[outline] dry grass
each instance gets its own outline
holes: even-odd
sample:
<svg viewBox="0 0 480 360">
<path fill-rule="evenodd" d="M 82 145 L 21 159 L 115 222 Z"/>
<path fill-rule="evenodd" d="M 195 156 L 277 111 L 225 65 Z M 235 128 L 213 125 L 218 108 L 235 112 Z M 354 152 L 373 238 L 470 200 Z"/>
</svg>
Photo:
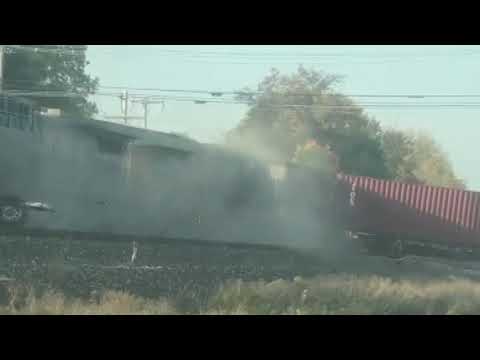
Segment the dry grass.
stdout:
<svg viewBox="0 0 480 360">
<path fill-rule="evenodd" d="M 9 305 L 0 308 L 0 314 L 5 315 L 173 315 L 177 313 L 173 306 L 167 301 L 162 299 L 156 300 L 148 300 L 128 294 L 122 292 L 108 291 L 97 299 L 92 299 L 88 301 L 76 299 L 68 299 L 63 295 L 57 292 L 49 291 L 39 296 L 35 295 L 33 290 L 29 288 L 25 294 L 25 289 L 13 290 L 13 293 Z"/>
<path fill-rule="evenodd" d="M 404 281 L 394 282 L 387 278 L 373 276 L 359 277 L 347 275 L 321 276 L 308 280 L 298 279 L 292 282 L 280 280 L 268 284 L 264 283 L 245 283 L 239 282 L 226 286 L 212 301 L 209 311 L 215 313 L 268 314 L 298 315 L 303 314 L 456 314 L 480 314 L 480 284 L 472 281 L 461 280 L 436 281 L 427 283 L 421 282 Z"/>
<path fill-rule="evenodd" d="M 480 283 L 458 279 L 425 282 L 417 281 L 393 281 L 389 278 L 373 276 L 330 275 L 307 279 L 298 278 L 293 281 L 278 280 L 270 283 L 259 282 L 249 283 L 238 281 L 227 284 L 212 298 L 209 305 L 201 311 L 192 309 L 192 313 L 208 315 L 240 315 L 257 314 L 264 315 L 355 314 L 480 314 Z M 9 306 L 0 307 L 0 314 L 68 314 L 81 315 L 100 314 L 104 315 L 115 314 L 148 314 L 171 315 L 179 313 L 173 302 L 162 299 L 148 300 L 120 292 L 107 292 L 94 300 L 66 299 L 63 295 L 53 292 L 49 292 L 36 296 L 32 290 L 24 291 L 24 295 L 13 296 Z"/>
</svg>

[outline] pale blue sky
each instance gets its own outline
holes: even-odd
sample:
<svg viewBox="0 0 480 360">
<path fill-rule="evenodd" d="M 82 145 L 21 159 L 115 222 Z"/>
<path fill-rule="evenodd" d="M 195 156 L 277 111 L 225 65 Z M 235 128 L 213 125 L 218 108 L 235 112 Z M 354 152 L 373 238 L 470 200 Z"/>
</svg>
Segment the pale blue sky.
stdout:
<svg viewBox="0 0 480 360">
<path fill-rule="evenodd" d="M 91 63 L 88 68 L 89 73 L 99 77 L 101 86 L 122 86 L 138 88 L 188 89 L 234 91 L 247 86 L 254 88 L 273 66 L 283 72 L 294 72 L 300 63 L 328 73 L 344 75 L 343 83 L 337 88 L 347 94 L 480 94 L 480 46 L 284 46 L 134 46 L 106 45 L 89 47 L 88 56 Z M 477 154 L 480 150 L 477 133 L 480 129 L 479 116 L 480 108 L 424 108 L 382 109 L 365 106 L 366 110 L 384 125 L 408 129 L 426 130 L 440 143 L 449 156 L 459 176 L 466 179 L 470 188 L 480 191 L 480 169 L 476 165 Z M 226 131 L 234 127 L 245 113 L 246 107 L 238 104 L 211 104 L 197 105 L 186 102 L 167 102 L 162 112 L 162 105 L 150 106 L 149 127 L 161 131 L 186 133 L 193 138 L 205 142 L 220 142 Z M 102 114 L 117 115 L 120 111 L 120 100 L 99 95 L 95 97 Z M 435 102 L 450 103 L 480 102 L 479 99 L 440 99 Z M 375 99 L 359 99 L 359 102 L 388 102 L 405 100 Z M 138 105 L 131 110 L 131 115 L 142 114 L 141 107 Z M 116 90 L 101 89 L 102 93 Z M 421 103 L 428 103 L 434 101 L 426 99 Z"/>
</svg>

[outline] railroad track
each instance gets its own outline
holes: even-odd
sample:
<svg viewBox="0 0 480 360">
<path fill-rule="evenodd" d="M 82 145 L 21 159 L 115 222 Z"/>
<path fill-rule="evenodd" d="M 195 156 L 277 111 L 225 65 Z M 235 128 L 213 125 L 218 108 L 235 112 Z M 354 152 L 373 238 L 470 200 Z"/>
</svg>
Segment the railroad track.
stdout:
<svg viewBox="0 0 480 360">
<path fill-rule="evenodd" d="M 380 257 L 357 255 L 352 257 L 353 261 L 322 261 L 316 256 L 282 246 L 263 244 L 219 242 L 197 239 L 176 239 L 168 238 L 65 231 L 28 230 L 0 233 L 0 277 L 9 278 L 8 285 L 13 281 L 47 287 L 52 286 L 68 294 L 83 296 L 106 289 L 120 290 L 148 297 L 187 295 L 196 301 L 206 301 L 208 295 L 227 280 L 240 279 L 247 281 L 289 279 L 299 276 L 305 277 L 334 272 L 342 272 L 368 275 L 377 273 L 389 276 L 408 277 L 412 273 L 423 273 L 428 276 L 446 276 L 456 274 L 480 278 L 480 265 L 417 256 L 396 260 Z M 135 259 L 131 262 L 134 251 L 133 243 L 137 244 Z"/>
<path fill-rule="evenodd" d="M 179 294 L 194 293 L 197 299 L 206 299 L 211 291 L 227 280 L 240 279 L 247 281 L 263 280 L 270 281 L 281 278 L 292 278 L 298 275 L 306 276 L 318 274 L 314 257 L 295 250 L 280 246 L 264 244 L 217 242 L 199 239 L 176 239 L 168 238 L 65 231 L 49 231 L 33 229 L 0 233 L 0 275 L 13 279 L 21 283 L 31 283 L 41 287 L 53 286 L 68 294 L 87 296 L 91 293 L 105 289 L 121 290 L 148 297 L 165 296 L 175 296 Z"/>
<path fill-rule="evenodd" d="M 272 244 L 241 242 L 217 241 L 195 238 L 175 238 L 162 236 L 158 236 L 130 234 L 120 234 L 100 232 L 71 231 L 67 230 L 54 230 L 35 228 L 9 229 L 0 229 L 0 237 L 31 237 L 31 238 L 86 241 L 95 241 L 121 243 L 131 243 L 134 241 L 138 243 L 171 244 L 175 245 L 179 243 L 199 246 L 216 247 L 220 246 L 224 247 L 242 249 L 257 249 L 274 250 L 283 249 L 293 251 L 287 247 Z"/>
<path fill-rule="evenodd" d="M 15 231 L 6 231 L 0 232 L 0 262 L 10 259 L 17 259 L 29 262 L 35 262 L 63 258 L 66 262 L 87 263 L 104 266 L 131 265 L 147 266 L 164 265 L 172 262 L 195 263 L 209 263 L 228 264 L 240 262 L 257 263 L 269 263 L 269 259 L 275 259 L 291 266 L 295 263 L 304 264 L 314 259 L 308 254 L 288 247 L 276 245 L 243 242 L 213 241 L 201 239 L 188 239 L 132 235 L 125 235 L 105 233 L 49 230 L 39 229 L 23 229 Z"/>
</svg>

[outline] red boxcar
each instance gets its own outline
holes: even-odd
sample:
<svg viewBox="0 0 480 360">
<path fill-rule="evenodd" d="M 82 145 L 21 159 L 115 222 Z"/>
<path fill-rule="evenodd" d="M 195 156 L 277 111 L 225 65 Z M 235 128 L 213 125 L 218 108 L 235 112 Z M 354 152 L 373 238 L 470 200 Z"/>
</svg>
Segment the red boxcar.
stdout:
<svg viewBox="0 0 480 360">
<path fill-rule="evenodd" d="M 357 176 L 339 175 L 340 186 L 344 194 L 349 194 L 346 201 L 349 207 L 348 229 L 355 233 L 363 233 L 375 235 L 381 240 L 409 240 L 441 244 L 450 247 L 465 247 L 472 248 L 480 246 L 480 193 L 455 189 L 414 184 Z"/>
</svg>

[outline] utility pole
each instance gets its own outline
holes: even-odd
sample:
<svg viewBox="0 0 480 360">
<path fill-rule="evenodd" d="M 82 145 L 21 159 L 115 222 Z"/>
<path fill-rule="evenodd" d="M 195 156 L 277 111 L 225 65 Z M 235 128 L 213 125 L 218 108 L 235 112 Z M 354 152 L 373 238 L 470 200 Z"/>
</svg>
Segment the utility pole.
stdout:
<svg viewBox="0 0 480 360">
<path fill-rule="evenodd" d="M 128 119 L 128 104 L 129 96 L 128 91 L 124 91 L 120 98 L 121 100 L 121 108 L 122 112 L 124 115 L 124 121 L 125 125 L 127 125 Z"/>
<path fill-rule="evenodd" d="M 146 97 L 145 99 L 134 101 L 133 102 L 141 103 L 143 107 L 144 111 L 144 115 L 143 119 L 144 121 L 144 126 L 146 130 L 148 127 L 148 106 L 151 104 L 162 104 L 164 107 L 165 102 L 164 101 L 160 101 L 148 100 Z"/>
<path fill-rule="evenodd" d="M 148 103 L 149 102 L 145 101 L 141 104 L 143 104 L 144 112 L 144 128 L 147 129 L 148 115 Z"/>
<path fill-rule="evenodd" d="M 136 120 L 141 119 L 145 119 L 145 117 L 133 116 L 128 116 L 128 111 L 129 107 L 128 106 L 129 100 L 129 96 L 128 91 L 124 91 L 120 96 L 121 104 L 121 115 L 113 116 L 106 116 L 107 119 L 119 119 L 123 120 L 124 124 L 128 126 L 128 121 L 129 119 Z"/>
</svg>

